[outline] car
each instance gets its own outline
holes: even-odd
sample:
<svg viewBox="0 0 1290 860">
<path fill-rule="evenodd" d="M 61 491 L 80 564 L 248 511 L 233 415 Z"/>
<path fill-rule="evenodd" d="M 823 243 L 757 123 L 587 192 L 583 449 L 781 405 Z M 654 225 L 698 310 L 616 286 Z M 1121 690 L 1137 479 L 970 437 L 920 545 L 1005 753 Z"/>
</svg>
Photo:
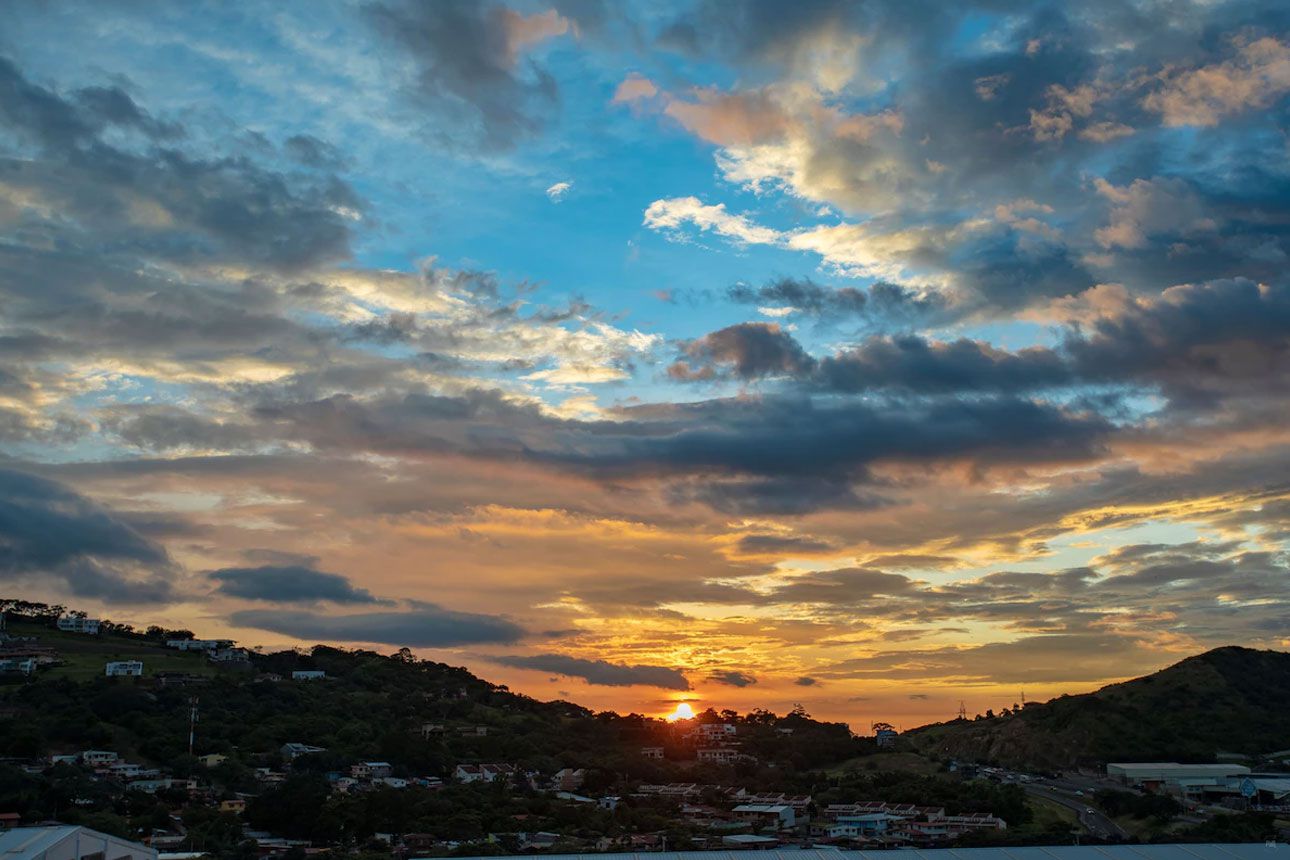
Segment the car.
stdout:
<svg viewBox="0 0 1290 860">
<path fill-rule="evenodd" d="M 1080 790 L 1077 790 L 1073 793 L 1077 796 L 1084 796 L 1084 791 Z"/>
<path fill-rule="evenodd" d="M 1092 815 L 1096 814 L 1096 810 L 1091 807 L 1086 807 L 1085 814 Z"/>
</svg>

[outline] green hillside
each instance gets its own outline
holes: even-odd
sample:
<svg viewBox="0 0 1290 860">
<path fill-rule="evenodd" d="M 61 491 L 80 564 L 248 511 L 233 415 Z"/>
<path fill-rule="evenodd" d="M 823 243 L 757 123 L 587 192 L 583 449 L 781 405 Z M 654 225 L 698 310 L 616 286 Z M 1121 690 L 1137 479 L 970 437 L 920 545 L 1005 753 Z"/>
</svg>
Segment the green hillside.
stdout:
<svg viewBox="0 0 1290 860">
<path fill-rule="evenodd" d="M 1064 696 L 1042 704 L 1031 704 L 1016 713 L 979 720 L 960 720 L 919 728 L 906 737 L 915 748 L 932 757 L 996 763 L 1008 767 L 1058 768 L 1120 760 L 1212 761 L 1218 751 L 1255 755 L 1290 746 L 1290 653 L 1234 647 L 1216 649 L 1187 659 L 1151 675 L 1081 695 Z"/>
</svg>

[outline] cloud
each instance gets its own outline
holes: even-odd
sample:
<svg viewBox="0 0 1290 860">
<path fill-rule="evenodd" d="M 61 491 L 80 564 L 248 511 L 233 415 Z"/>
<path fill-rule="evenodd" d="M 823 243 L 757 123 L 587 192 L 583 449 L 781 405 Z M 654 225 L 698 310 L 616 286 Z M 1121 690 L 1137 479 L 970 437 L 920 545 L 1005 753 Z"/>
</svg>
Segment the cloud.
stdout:
<svg viewBox="0 0 1290 860">
<path fill-rule="evenodd" d="M 407 90 L 412 102 L 429 112 L 424 132 L 436 142 L 457 148 L 480 146 L 492 150 L 508 150 L 541 132 L 560 99 L 556 79 L 535 61 L 520 62 L 529 48 L 570 31 L 570 22 L 552 9 L 526 16 L 501 5 L 447 0 L 430 4 L 405 2 L 376 3 L 367 8 L 378 33 L 399 49 L 414 71 Z"/>
<path fill-rule="evenodd" d="M 713 332 L 686 345 L 684 351 L 688 359 L 702 361 L 709 366 L 713 364 L 728 365 L 738 377 L 748 379 L 799 373 L 813 366 L 813 360 L 792 337 L 776 323 L 742 323 Z M 683 361 L 670 366 L 668 373 L 673 379 L 686 380 L 705 378 L 703 371 L 696 371 Z"/>
<path fill-rule="evenodd" d="M 561 203 L 574 184 L 570 181 L 562 181 L 554 184 L 547 188 L 545 193 L 550 200 L 554 203 Z"/>
<path fill-rule="evenodd" d="M 778 233 L 774 230 L 756 225 L 743 216 L 728 214 L 724 204 L 705 205 L 697 197 L 691 197 L 656 200 L 645 211 L 643 224 L 651 229 L 676 232 L 686 225 L 691 224 L 702 231 L 712 231 L 722 236 L 747 244 L 772 244 L 778 241 Z"/>
<path fill-rule="evenodd" d="M 601 686 L 647 686 L 678 690 L 690 690 L 692 686 L 680 670 L 663 666 L 618 664 L 602 660 L 589 660 L 558 654 L 539 654 L 489 657 L 490 661 L 514 668 L 527 669 L 552 673 L 564 676 L 580 678 L 589 684 Z"/>
<path fill-rule="evenodd" d="M 210 571 L 205 575 L 216 584 L 216 591 L 223 595 L 245 599 L 287 604 L 323 601 L 341 604 L 369 604 L 381 602 L 365 589 L 355 587 L 344 576 L 322 572 L 305 565 L 280 564 L 249 567 L 226 568 Z"/>
<path fill-rule="evenodd" d="M 821 683 L 818 679 L 808 676 L 802 676 L 794 679 L 794 684 L 798 686 L 809 687 L 817 686 Z"/>
<path fill-rule="evenodd" d="M 515 643 L 528 634 L 518 624 L 499 616 L 452 611 L 432 604 L 422 603 L 409 610 L 350 614 L 320 613 L 297 609 L 250 609 L 234 611 L 229 617 L 230 623 L 237 627 L 262 629 L 304 640 L 376 643 L 417 648 L 449 648 L 467 645 Z"/>
<path fill-rule="evenodd" d="M 651 80 L 636 73 L 631 73 L 616 88 L 612 103 L 617 104 L 627 104 L 646 99 L 650 99 L 657 95 L 659 91 L 657 87 Z"/>
<path fill-rule="evenodd" d="M 1161 85 L 1143 98 L 1142 107 L 1159 114 L 1167 126 L 1214 126 L 1224 117 L 1246 110 L 1264 107 L 1290 91 L 1290 46 L 1273 36 L 1250 40 L 1235 39 L 1236 56 L 1222 62 L 1190 69 L 1167 69 L 1160 74 Z"/>
<path fill-rule="evenodd" d="M 176 568 L 165 549 L 139 533 L 111 511 L 60 483 L 21 471 L 0 468 L 0 577 L 8 581 L 64 592 L 76 597 L 100 600 L 107 603 L 152 604 L 171 602 L 177 595 L 172 580 Z"/>
<path fill-rule="evenodd" d="M 722 685 L 743 688 L 755 685 L 758 681 L 755 677 L 747 673 L 735 670 L 724 670 L 710 673 L 706 678 L 712 682 Z"/>
</svg>

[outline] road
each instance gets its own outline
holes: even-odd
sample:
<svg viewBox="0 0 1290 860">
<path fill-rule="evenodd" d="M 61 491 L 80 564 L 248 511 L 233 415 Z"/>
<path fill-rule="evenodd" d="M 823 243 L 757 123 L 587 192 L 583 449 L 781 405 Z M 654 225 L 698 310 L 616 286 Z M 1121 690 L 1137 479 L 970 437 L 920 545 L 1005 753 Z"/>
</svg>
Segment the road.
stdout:
<svg viewBox="0 0 1290 860">
<path fill-rule="evenodd" d="M 1126 831 L 1104 814 L 1090 806 L 1085 797 L 1075 796 L 1068 792 L 1045 785 L 1031 783 L 1021 785 L 1024 791 L 1033 796 L 1053 801 L 1076 812 L 1079 821 L 1094 837 L 1104 839 L 1127 839 L 1129 835 Z"/>
</svg>

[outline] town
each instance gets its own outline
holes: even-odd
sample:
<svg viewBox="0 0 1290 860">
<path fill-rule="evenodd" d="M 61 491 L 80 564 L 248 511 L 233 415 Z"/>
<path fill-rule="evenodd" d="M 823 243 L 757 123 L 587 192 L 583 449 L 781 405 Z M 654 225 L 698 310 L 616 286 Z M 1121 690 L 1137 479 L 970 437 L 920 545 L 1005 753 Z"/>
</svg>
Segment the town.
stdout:
<svg viewBox="0 0 1290 860">
<path fill-rule="evenodd" d="M 489 684 L 460 669 L 417 661 L 404 651 L 390 656 L 325 648 L 262 654 L 225 639 L 198 639 L 188 631 L 136 630 L 54 607 L 10 601 L 0 645 L 0 823 L 9 828 L 56 821 L 138 840 L 163 856 L 371 852 L 398 857 L 489 854 L 779 849 L 805 846 L 864 849 L 1137 840 L 1157 831 L 1172 837 L 1258 816 L 1265 828 L 1290 809 L 1290 751 L 1270 754 L 1259 771 L 1246 764 L 1107 764 L 1101 772 L 1035 773 L 917 754 L 914 741 L 882 723 L 860 736 L 841 724 L 819 723 L 803 713 L 708 711 L 671 722 L 639 715 L 595 714 L 568 702 L 542 703 Z"/>
</svg>

